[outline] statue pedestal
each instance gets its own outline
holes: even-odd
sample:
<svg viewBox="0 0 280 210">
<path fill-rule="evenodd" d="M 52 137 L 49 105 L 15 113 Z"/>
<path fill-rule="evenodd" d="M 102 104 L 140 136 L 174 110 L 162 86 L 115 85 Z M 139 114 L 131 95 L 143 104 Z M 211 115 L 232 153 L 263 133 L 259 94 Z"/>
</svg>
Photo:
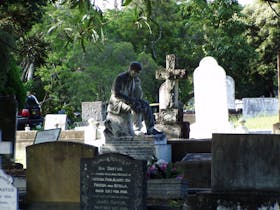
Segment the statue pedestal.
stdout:
<svg viewBox="0 0 280 210">
<path fill-rule="evenodd" d="M 182 109 L 164 109 L 160 111 L 158 115 L 157 123 L 155 126 L 156 129 L 165 133 L 168 138 L 189 138 L 189 123 L 187 122 L 183 122 L 183 113 Z"/>
<path fill-rule="evenodd" d="M 171 162 L 171 145 L 168 146 L 166 136 L 162 134 L 158 135 L 154 135 L 136 136 L 128 136 L 112 138 L 106 139 L 106 144 L 100 147 L 100 151 L 102 154 L 107 153 L 112 153 L 114 152 L 122 154 L 128 155 L 136 159 L 143 160 L 152 160 L 154 155 L 158 159 L 162 159 L 167 162 Z"/>
</svg>

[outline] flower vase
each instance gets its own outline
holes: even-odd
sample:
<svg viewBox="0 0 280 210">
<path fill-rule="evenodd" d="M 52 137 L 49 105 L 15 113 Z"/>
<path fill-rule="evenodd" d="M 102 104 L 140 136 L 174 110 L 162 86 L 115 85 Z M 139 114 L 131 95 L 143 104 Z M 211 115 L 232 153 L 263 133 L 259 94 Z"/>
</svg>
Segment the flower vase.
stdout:
<svg viewBox="0 0 280 210">
<path fill-rule="evenodd" d="M 187 194 L 187 180 L 183 179 L 173 178 L 169 178 L 165 179 L 149 179 L 147 183 L 147 190 L 148 198 L 157 199 L 181 199 L 186 198 Z"/>
</svg>

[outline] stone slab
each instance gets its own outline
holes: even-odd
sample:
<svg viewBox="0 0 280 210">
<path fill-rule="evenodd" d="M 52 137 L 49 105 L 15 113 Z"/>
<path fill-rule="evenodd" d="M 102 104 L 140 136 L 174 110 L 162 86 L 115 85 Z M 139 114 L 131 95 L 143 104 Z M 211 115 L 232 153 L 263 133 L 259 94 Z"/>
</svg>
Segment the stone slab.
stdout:
<svg viewBox="0 0 280 210">
<path fill-rule="evenodd" d="M 164 124 L 156 124 L 155 127 L 158 130 L 166 134 L 167 138 L 189 138 L 189 134 L 190 130 L 189 127 L 189 123 L 187 122 L 176 122 L 178 123 Z"/>
<path fill-rule="evenodd" d="M 18 208 L 18 194 L 17 189 L 13 184 L 13 178 L 5 173 L 1 168 L 0 171 L 0 209 L 3 210 L 17 210 Z"/>
<path fill-rule="evenodd" d="M 243 105 L 242 113 L 244 118 L 250 117 L 261 116 L 270 115 L 274 115 L 278 114 L 278 105 L 279 103 L 277 98 L 268 98 L 262 97 L 260 98 L 244 98 L 242 99 Z"/>
<path fill-rule="evenodd" d="M 100 147 L 100 152 L 103 154 L 112 152 L 116 152 L 121 154 L 128 155 L 136 159 L 143 160 L 149 160 L 153 159 L 153 156 L 158 156 L 156 155 L 160 153 L 160 145 L 166 145 L 167 140 L 165 135 L 147 135 L 143 136 L 129 136 L 114 138 L 106 139 L 106 144 Z"/>
<path fill-rule="evenodd" d="M 34 144 L 48 142 L 53 141 L 57 141 L 59 137 L 61 130 L 61 128 L 54 128 L 56 129 L 51 129 L 39 131 L 37 131 L 34 141 Z"/>
<path fill-rule="evenodd" d="M 82 159 L 81 164 L 81 210 L 116 209 L 129 209 L 146 210 L 146 182 L 147 162 L 143 160 L 136 160 L 128 156 L 115 153 L 110 153 L 108 154 L 100 155 L 95 158 Z"/>
<path fill-rule="evenodd" d="M 279 179 L 280 175 L 280 170 L 279 166 L 280 158 L 280 135 L 266 134 L 213 134 L 212 143 L 212 166 L 211 183 L 213 191 L 269 191 L 280 192 L 280 183 Z"/>
<path fill-rule="evenodd" d="M 16 149 L 15 156 L 16 162 L 23 164 L 24 168 L 26 168 L 26 147 L 32 145 L 34 141 L 37 131 L 17 131 L 16 134 Z M 84 131 L 64 130 L 62 130 L 59 137 L 58 141 L 68 141 L 73 142 L 84 143 Z"/>
<path fill-rule="evenodd" d="M 58 141 L 56 142 L 50 142 L 32 145 L 26 148 L 27 156 L 27 169 L 26 174 L 27 196 L 27 203 L 59 203 L 63 202 L 68 203 L 80 203 L 80 162 L 81 158 L 91 158 L 97 155 L 97 148 L 92 146 L 79 143 Z"/>
<path fill-rule="evenodd" d="M 82 102 L 82 121 L 89 121 L 87 120 L 92 119 L 95 121 L 104 121 L 106 118 L 106 103 L 101 101 L 96 101 L 94 102 Z"/>
<path fill-rule="evenodd" d="M 65 114 L 47 114 L 45 117 L 44 125 L 44 129 L 48 129 L 61 128 L 63 130 L 65 130 L 67 126 L 67 115 Z"/>
<path fill-rule="evenodd" d="M 211 139 L 182 139 L 174 138 L 172 139 L 168 139 L 167 143 L 171 145 L 172 147 L 172 162 L 174 162 L 181 161 L 186 154 L 189 153 L 210 153 L 211 151 Z"/>
<path fill-rule="evenodd" d="M 250 210 L 269 209 L 279 209 L 279 205 L 274 207 L 277 201 L 278 205 L 280 202 L 280 193 L 254 191 L 248 192 L 241 191 L 223 192 L 214 192 L 210 190 L 208 191 L 194 193 L 192 196 L 188 196 L 188 204 L 191 210 L 192 209 L 232 209 L 240 209 L 244 210 L 246 209 Z"/>
<path fill-rule="evenodd" d="M 191 188 L 210 188 L 211 186 L 211 161 L 209 160 L 193 160 L 189 161 L 184 161 L 176 162 L 175 165 L 180 171 L 182 171 L 184 179 L 188 180 L 188 186 Z"/>
</svg>

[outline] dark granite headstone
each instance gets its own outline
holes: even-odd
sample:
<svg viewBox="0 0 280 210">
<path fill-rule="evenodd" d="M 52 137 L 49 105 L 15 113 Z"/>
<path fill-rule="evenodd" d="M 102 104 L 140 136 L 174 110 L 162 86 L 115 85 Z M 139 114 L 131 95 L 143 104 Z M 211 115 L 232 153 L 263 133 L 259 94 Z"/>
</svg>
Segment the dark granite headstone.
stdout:
<svg viewBox="0 0 280 210">
<path fill-rule="evenodd" d="M 81 203 L 81 210 L 129 210 L 133 209 L 142 210 L 146 209 L 146 178 L 146 160 L 136 160 L 128 156 L 115 153 L 107 153 L 94 158 L 85 158 L 81 160 Z"/>
</svg>

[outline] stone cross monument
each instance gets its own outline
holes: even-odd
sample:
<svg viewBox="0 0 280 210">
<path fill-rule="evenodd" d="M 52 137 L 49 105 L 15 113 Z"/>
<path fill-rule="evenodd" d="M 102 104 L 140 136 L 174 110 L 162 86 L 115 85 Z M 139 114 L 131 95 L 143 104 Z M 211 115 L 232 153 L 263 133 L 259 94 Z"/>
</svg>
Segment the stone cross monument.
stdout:
<svg viewBox="0 0 280 210">
<path fill-rule="evenodd" d="M 171 54 L 166 56 L 166 69 L 161 69 L 157 71 L 156 72 L 156 79 L 163 80 L 165 80 L 160 89 L 159 103 L 160 103 L 159 107 L 160 109 L 177 108 L 179 107 L 178 100 L 178 80 L 181 79 L 185 79 L 186 77 L 186 70 L 184 69 L 175 69 L 175 54 Z"/>
<path fill-rule="evenodd" d="M 188 138 L 189 131 L 188 126 L 183 121 L 183 108 L 180 106 L 178 98 L 178 91 L 179 79 L 186 79 L 187 75 L 185 69 L 175 69 L 175 54 L 171 54 L 166 56 L 166 69 L 161 69 L 156 71 L 156 79 L 165 80 L 161 86 L 159 92 L 159 109 L 158 122 L 155 127 L 164 132 L 168 137 L 175 138 Z"/>
</svg>

